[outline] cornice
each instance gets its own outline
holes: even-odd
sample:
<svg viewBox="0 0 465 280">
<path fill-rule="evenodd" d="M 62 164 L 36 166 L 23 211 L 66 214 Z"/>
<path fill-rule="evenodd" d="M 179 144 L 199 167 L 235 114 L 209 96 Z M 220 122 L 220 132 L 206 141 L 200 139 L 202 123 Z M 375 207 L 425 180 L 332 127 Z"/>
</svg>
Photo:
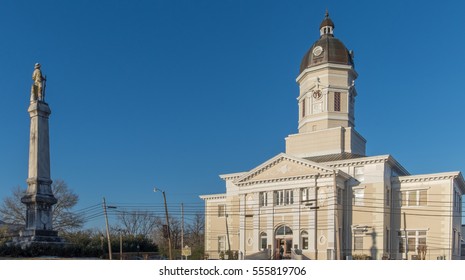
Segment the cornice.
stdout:
<svg viewBox="0 0 465 280">
<path fill-rule="evenodd" d="M 358 77 L 358 74 L 353 67 L 354 66 L 341 64 L 333 63 L 325 63 L 319 65 L 307 68 L 302 72 L 300 73 L 296 79 L 296 82 L 298 82 L 306 75 L 312 72 L 324 69 L 340 69 L 349 70 L 354 77 Z"/>
<path fill-rule="evenodd" d="M 369 164 L 384 163 L 388 162 L 392 166 L 397 169 L 400 173 L 410 175 L 410 173 L 398 162 L 390 155 L 380 155 L 382 156 L 362 157 L 353 159 L 343 160 L 331 162 L 325 162 L 324 164 L 328 165 L 328 166 L 336 168 L 354 166 Z"/>
<path fill-rule="evenodd" d="M 302 175 L 290 177 L 276 178 L 267 179 L 251 181 L 246 182 L 242 183 L 239 182 L 235 183 L 237 186 L 248 186 L 260 184 L 276 183 L 283 182 L 289 182 L 293 181 L 310 179 L 314 178 L 318 176 L 318 178 L 329 178 L 333 177 L 333 173 L 326 173 L 324 174 L 316 174 Z"/>
<path fill-rule="evenodd" d="M 403 176 L 394 177 L 393 176 L 392 181 L 396 183 L 405 183 L 426 182 L 443 180 L 454 179 L 458 179 L 462 181 L 461 184 L 465 184 L 463 181 L 463 178 L 460 172 L 445 172 L 445 173 L 423 174 L 419 175 Z"/>
<path fill-rule="evenodd" d="M 325 162 L 328 166 L 336 168 L 352 166 L 364 165 L 365 164 L 371 164 L 387 162 L 389 159 L 389 155 L 385 155 L 387 156 L 367 157 L 363 157 L 352 159 L 338 161 L 330 162 Z"/>
<path fill-rule="evenodd" d="M 315 169 L 322 172 L 332 172 L 334 169 L 326 166 L 299 158 L 288 155 L 284 153 L 281 153 L 257 167 L 234 181 L 234 184 L 239 185 L 237 186 L 261 183 L 279 182 L 293 180 L 298 180 L 312 178 L 317 174 L 302 175 L 291 177 L 272 179 L 252 181 L 242 183 L 240 182 L 252 178 L 258 175 L 273 167 L 279 163 L 285 160 Z"/>
<path fill-rule="evenodd" d="M 215 200 L 226 199 L 226 194 L 211 194 L 209 195 L 202 195 L 198 196 L 203 200 L 205 201 L 208 200 Z"/>
<path fill-rule="evenodd" d="M 236 173 L 235 173 L 219 175 L 220 178 L 226 181 L 233 180 L 238 178 L 247 173 L 248 172 L 238 172 Z"/>
</svg>

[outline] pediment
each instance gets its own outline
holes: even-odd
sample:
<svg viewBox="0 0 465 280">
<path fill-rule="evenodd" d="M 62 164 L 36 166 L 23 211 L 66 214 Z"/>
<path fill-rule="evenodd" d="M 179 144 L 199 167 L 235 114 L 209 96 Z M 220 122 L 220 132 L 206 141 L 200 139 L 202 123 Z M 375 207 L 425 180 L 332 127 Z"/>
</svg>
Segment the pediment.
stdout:
<svg viewBox="0 0 465 280">
<path fill-rule="evenodd" d="M 255 168 L 236 179 L 234 183 L 237 185 L 245 185 L 268 182 L 281 181 L 285 181 L 311 178 L 317 176 L 332 175 L 336 169 L 304 159 L 294 157 L 283 153 L 282 153 Z"/>
</svg>

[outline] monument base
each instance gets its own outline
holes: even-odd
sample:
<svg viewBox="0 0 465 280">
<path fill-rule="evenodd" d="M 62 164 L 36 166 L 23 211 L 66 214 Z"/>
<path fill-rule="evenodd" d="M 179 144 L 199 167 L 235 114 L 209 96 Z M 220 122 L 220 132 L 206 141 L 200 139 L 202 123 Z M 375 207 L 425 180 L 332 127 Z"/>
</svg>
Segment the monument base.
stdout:
<svg viewBox="0 0 465 280">
<path fill-rule="evenodd" d="M 18 237 L 14 237 L 11 242 L 12 245 L 19 246 L 23 249 L 27 249 L 33 245 L 48 246 L 63 246 L 67 244 L 63 238 L 58 236 L 58 232 L 51 230 L 42 230 L 30 229 L 22 231 Z"/>
</svg>

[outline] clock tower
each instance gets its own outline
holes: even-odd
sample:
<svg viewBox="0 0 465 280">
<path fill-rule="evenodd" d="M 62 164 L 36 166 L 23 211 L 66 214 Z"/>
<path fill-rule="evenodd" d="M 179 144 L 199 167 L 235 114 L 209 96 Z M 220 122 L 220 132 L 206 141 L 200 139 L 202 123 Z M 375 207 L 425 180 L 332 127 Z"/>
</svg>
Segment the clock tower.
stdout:
<svg viewBox="0 0 465 280">
<path fill-rule="evenodd" d="M 298 125 L 298 134 L 289 135 L 286 139 L 286 153 L 292 155 L 304 158 L 314 158 L 324 156 L 341 159 L 364 156 L 366 140 L 355 130 L 355 119 L 354 112 L 357 93 L 355 86 L 355 81 L 358 75 L 354 68 L 353 52 L 348 50 L 342 42 L 333 36 L 335 26 L 327 11 L 325 17 L 320 25 L 320 38 L 314 43 L 303 57 L 300 67 L 300 73 L 296 80 L 301 90 L 297 99 L 299 108 Z"/>
</svg>

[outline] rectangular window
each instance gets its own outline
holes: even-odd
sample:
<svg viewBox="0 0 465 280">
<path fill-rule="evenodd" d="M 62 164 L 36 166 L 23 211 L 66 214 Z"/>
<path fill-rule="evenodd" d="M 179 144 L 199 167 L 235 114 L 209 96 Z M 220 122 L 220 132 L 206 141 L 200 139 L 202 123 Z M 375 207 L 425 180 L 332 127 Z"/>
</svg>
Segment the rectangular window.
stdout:
<svg viewBox="0 0 465 280">
<path fill-rule="evenodd" d="M 408 237 L 407 241 L 408 247 L 408 252 L 416 252 L 416 238 L 414 237 Z"/>
<path fill-rule="evenodd" d="M 398 232 L 399 240 L 399 253 L 405 253 L 406 244 L 407 242 L 407 245 L 408 253 L 417 254 L 419 254 L 419 249 L 420 251 L 423 247 L 427 245 L 427 242 L 426 237 L 427 233 L 426 231 L 414 230 L 409 230 L 405 231 L 400 231 Z M 407 231 L 407 239 L 405 235 L 405 234 Z"/>
<path fill-rule="evenodd" d="M 420 191 L 419 192 L 419 206 L 426 206 L 427 204 L 427 192 L 426 190 L 422 190 Z"/>
<path fill-rule="evenodd" d="M 461 233 L 460 235 L 459 231 L 456 231 L 457 236 L 456 241 L 457 242 L 456 246 L 457 252 L 456 250 L 456 255 L 460 255 L 461 245 Z"/>
<path fill-rule="evenodd" d="M 408 205 L 411 206 L 416 206 L 417 204 L 417 192 L 415 191 L 406 192 L 408 193 Z"/>
<path fill-rule="evenodd" d="M 290 205 L 293 204 L 294 200 L 293 195 L 293 190 L 286 190 L 285 193 L 285 203 L 286 205 Z"/>
<path fill-rule="evenodd" d="M 454 203 L 453 201 L 454 206 L 454 210 L 459 213 L 461 213 L 461 209 L 462 199 L 460 193 L 458 191 L 454 190 Z"/>
<path fill-rule="evenodd" d="M 226 206 L 227 205 L 221 204 L 219 205 L 218 206 L 218 217 L 224 217 L 226 212 Z"/>
<path fill-rule="evenodd" d="M 386 229 L 386 235 L 385 239 L 386 239 L 385 241 L 386 245 L 385 245 L 387 252 L 390 252 L 390 230 L 388 229 Z"/>
<path fill-rule="evenodd" d="M 457 211 L 458 207 L 457 209 L 458 198 L 458 195 L 456 191 L 454 189 L 454 197 L 453 199 L 454 211 Z"/>
<path fill-rule="evenodd" d="M 280 190 L 274 192 L 275 201 L 275 205 L 290 205 L 294 203 L 293 190 Z"/>
<path fill-rule="evenodd" d="M 390 206 L 391 202 L 391 192 L 389 188 L 386 188 L 386 206 Z"/>
<path fill-rule="evenodd" d="M 267 235 L 263 233 L 262 233 L 260 237 L 261 238 L 260 242 L 261 250 L 263 250 L 267 249 Z"/>
<path fill-rule="evenodd" d="M 278 191 L 276 191 L 274 192 L 275 200 L 275 205 L 284 205 L 284 191 L 282 190 Z"/>
<path fill-rule="evenodd" d="M 427 190 L 413 190 L 409 191 L 403 191 L 401 195 L 402 197 L 402 206 L 426 206 L 427 204 Z"/>
<path fill-rule="evenodd" d="M 310 199 L 309 192 L 309 188 L 305 188 L 301 189 L 301 201 L 304 202 L 308 201 Z"/>
<path fill-rule="evenodd" d="M 457 212 L 461 213 L 461 209 L 462 199 L 460 194 L 459 193 L 458 191 L 457 194 L 457 201 L 458 199 L 457 204 Z"/>
<path fill-rule="evenodd" d="M 399 253 L 405 253 L 405 239 L 401 237 L 399 237 Z"/>
<path fill-rule="evenodd" d="M 363 237 L 361 236 L 355 236 L 354 239 L 354 250 L 363 250 Z"/>
<path fill-rule="evenodd" d="M 267 196 L 267 192 L 260 192 L 259 195 L 259 205 L 260 207 L 267 206 L 267 200 L 268 200 Z"/>
<path fill-rule="evenodd" d="M 334 95 L 334 111 L 338 112 L 341 111 L 341 93 L 339 92 L 335 92 Z"/>
<path fill-rule="evenodd" d="M 308 237 L 302 237 L 302 249 L 304 250 L 308 250 L 309 246 L 308 239 Z"/>
<path fill-rule="evenodd" d="M 343 190 L 339 188 L 337 190 L 337 203 L 338 205 L 342 205 L 343 201 Z"/>
<path fill-rule="evenodd" d="M 402 192 L 398 191 L 395 192 L 395 197 L 393 201 L 393 207 L 395 203 L 396 208 L 397 207 L 401 207 L 403 204 L 403 197 Z M 393 195 L 394 197 L 394 192 Z"/>
<path fill-rule="evenodd" d="M 223 250 L 223 253 L 226 249 L 226 237 L 224 236 L 218 236 L 218 252 L 222 252 Z"/>
</svg>

